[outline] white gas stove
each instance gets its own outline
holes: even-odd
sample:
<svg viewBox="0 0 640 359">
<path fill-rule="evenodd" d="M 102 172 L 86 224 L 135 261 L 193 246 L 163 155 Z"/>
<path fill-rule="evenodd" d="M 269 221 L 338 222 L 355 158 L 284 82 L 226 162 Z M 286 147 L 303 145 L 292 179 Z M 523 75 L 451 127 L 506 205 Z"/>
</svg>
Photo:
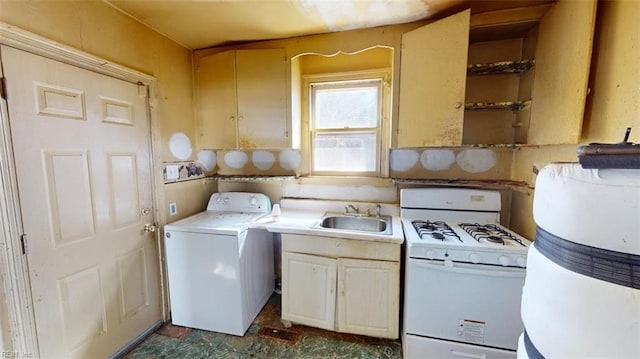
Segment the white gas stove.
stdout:
<svg viewBox="0 0 640 359">
<path fill-rule="evenodd" d="M 410 257 L 437 260 L 508 266 L 526 267 L 526 255 L 530 242 L 516 233 L 495 223 L 465 221 L 422 219 L 411 219 L 403 218 L 402 221 Z"/>
<path fill-rule="evenodd" d="M 501 192 L 458 188 L 413 188 L 401 190 L 401 216 L 406 242 L 405 298 L 404 311 L 403 346 L 404 358 L 435 358 L 452 356 L 494 358 L 515 358 L 518 337 L 522 323 L 520 319 L 520 302 L 524 281 L 527 252 L 531 242 L 500 224 Z"/>
</svg>

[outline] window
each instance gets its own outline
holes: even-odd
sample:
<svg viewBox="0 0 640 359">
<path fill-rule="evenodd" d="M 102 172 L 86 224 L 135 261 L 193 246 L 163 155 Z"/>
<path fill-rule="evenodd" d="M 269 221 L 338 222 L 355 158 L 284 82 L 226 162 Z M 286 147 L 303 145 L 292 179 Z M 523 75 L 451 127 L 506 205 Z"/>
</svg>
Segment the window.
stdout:
<svg viewBox="0 0 640 359">
<path fill-rule="evenodd" d="M 338 174 L 376 176 L 380 174 L 380 160 L 383 89 L 383 78 L 368 78 L 364 79 L 324 82 L 309 82 L 310 104 L 309 113 L 310 125 L 311 169 L 312 174 L 322 174 L 333 175 Z"/>
</svg>

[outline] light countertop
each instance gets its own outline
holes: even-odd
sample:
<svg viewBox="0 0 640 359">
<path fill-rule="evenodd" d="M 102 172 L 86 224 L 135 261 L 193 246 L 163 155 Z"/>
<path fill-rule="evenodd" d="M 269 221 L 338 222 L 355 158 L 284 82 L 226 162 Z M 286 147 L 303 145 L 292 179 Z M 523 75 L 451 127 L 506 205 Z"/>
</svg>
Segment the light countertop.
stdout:
<svg viewBox="0 0 640 359">
<path fill-rule="evenodd" d="M 404 242 L 404 237 L 402 226 L 397 207 L 388 205 L 383 205 L 383 210 L 381 214 L 391 216 L 392 234 L 387 234 L 337 229 L 317 228 L 318 224 L 328 211 L 333 214 L 341 215 L 343 211 L 339 210 L 344 207 L 344 203 L 339 202 L 314 201 L 311 203 L 306 203 L 298 201 L 294 203 L 289 201 L 281 201 L 281 214 L 278 218 L 270 215 L 263 217 L 249 226 L 253 228 L 267 229 L 270 232 L 305 235 L 381 242 L 388 242 L 400 244 Z M 367 208 L 361 204 L 359 205 L 363 208 Z"/>
</svg>

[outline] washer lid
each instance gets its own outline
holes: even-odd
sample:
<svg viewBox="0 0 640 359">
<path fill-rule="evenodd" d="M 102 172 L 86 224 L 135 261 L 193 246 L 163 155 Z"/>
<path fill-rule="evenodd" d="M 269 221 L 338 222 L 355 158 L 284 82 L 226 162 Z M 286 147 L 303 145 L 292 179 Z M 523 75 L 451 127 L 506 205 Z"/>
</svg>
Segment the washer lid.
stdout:
<svg viewBox="0 0 640 359">
<path fill-rule="evenodd" d="M 263 215 L 262 213 L 248 213 L 228 212 L 206 211 L 169 224 L 165 226 L 165 231 L 177 231 L 203 233 L 221 234 L 228 235 L 236 235 L 248 229 L 248 224 L 254 221 Z"/>
</svg>

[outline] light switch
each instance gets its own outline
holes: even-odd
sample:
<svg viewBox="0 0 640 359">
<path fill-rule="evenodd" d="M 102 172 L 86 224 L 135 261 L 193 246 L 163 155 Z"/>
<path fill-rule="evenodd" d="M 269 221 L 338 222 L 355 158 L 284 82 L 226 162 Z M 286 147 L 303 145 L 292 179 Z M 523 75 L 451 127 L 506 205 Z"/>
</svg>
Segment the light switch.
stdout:
<svg viewBox="0 0 640 359">
<path fill-rule="evenodd" d="M 179 177 L 179 165 L 168 165 L 165 167 L 166 171 L 166 179 L 169 180 L 178 179 Z"/>
</svg>

